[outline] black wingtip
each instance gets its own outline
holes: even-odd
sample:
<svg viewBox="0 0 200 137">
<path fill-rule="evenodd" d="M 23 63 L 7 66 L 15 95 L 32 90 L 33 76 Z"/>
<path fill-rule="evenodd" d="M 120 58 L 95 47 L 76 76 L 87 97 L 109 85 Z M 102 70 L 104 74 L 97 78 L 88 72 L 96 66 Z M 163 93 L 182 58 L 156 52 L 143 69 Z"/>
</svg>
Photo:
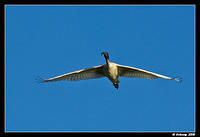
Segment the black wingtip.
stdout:
<svg viewBox="0 0 200 137">
<path fill-rule="evenodd" d="M 44 83 L 46 81 L 44 79 L 38 76 L 35 80 L 36 80 L 37 83 Z"/>
<path fill-rule="evenodd" d="M 172 80 L 176 80 L 178 82 L 182 82 L 183 80 L 183 78 L 181 77 L 175 77 L 173 78 L 172 79 Z"/>
</svg>

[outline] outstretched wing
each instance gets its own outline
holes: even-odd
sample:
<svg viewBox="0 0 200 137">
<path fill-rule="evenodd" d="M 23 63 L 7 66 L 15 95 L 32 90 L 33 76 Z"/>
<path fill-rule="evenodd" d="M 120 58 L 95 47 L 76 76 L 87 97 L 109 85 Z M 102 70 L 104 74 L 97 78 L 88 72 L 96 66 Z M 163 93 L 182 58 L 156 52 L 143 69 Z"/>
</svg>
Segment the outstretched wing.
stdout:
<svg viewBox="0 0 200 137">
<path fill-rule="evenodd" d="M 97 78 L 104 77 L 103 69 L 103 65 L 98 65 L 100 66 L 97 66 L 90 68 L 80 70 L 72 72 L 62 75 L 48 79 L 42 81 L 44 82 L 48 82 L 55 81 L 66 80 L 75 81 L 84 80 Z"/>
<path fill-rule="evenodd" d="M 118 66 L 118 70 L 119 76 L 126 77 L 135 77 L 140 78 L 153 79 L 160 78 L 172 80 L 181 81 L 177 78 L 172 78 L 162 75 L 151 72 L 141 69 L 127 66 L 119 65 Z"/>
</svg>

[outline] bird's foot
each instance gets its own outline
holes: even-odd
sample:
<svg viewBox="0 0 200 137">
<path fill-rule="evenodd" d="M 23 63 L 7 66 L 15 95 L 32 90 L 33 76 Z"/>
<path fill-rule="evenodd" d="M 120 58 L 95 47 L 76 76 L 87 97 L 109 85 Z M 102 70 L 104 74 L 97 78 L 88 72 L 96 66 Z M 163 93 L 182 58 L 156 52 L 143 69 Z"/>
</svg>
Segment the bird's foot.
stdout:
<svg viewBox="0 0 200 137">
<path fill-rule="evenodd" d="M 117 90 L 119 88 L 119 84 L 117 83 L 113 83 L 114 86 Z"/>
</svg>

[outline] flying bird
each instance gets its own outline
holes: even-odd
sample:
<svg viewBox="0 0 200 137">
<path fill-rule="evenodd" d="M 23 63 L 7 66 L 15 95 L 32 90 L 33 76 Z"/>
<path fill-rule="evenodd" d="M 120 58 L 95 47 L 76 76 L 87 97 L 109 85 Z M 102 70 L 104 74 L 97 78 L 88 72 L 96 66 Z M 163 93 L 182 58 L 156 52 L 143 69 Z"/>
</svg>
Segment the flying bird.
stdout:
<svg viewBox="0 0 200 137">
<path fill-rule="evenodd" d="M 141 69 L 133 67 L 121 65 L 111 62 L 110 61 L 108 52 L 103 52 L 100 54 L 105 56 L 104 57 L 106 61 L 106 63 L 102 65 L 96 66 L 89 68 L 83 69 L 76 71 L 68 73 L 55 77 L 47 79 L 42 80 L 42 82 L 50 82 L 64 80 L 75 81 L 92 79 L 104 77 L 106 77 L 112 82 L 114 87 L 117 89 L 119 88 L 119 84 L 120 82 L 119 77 L 132 77 L 141 78 L 152 79 L 161 78 L 171 80 L 181 81 L 181 79 L 177 78 L 173 78 L 162 75 L 155 73 L 151 72 Z"/>
</svg>

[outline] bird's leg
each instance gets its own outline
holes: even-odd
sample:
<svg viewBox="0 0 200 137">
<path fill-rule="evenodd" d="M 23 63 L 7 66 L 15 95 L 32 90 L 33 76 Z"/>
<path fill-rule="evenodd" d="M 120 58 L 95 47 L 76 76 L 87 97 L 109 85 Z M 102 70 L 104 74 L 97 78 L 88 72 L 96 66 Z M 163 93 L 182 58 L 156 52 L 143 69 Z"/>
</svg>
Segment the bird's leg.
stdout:
<svg viewBox="0 0 200 137">
<path fill-rule="evenodd" d="M 117 90 L 119 88 L 119 84 L 117 83 L 113 83 L 114 86 Z"/>
</svg>

